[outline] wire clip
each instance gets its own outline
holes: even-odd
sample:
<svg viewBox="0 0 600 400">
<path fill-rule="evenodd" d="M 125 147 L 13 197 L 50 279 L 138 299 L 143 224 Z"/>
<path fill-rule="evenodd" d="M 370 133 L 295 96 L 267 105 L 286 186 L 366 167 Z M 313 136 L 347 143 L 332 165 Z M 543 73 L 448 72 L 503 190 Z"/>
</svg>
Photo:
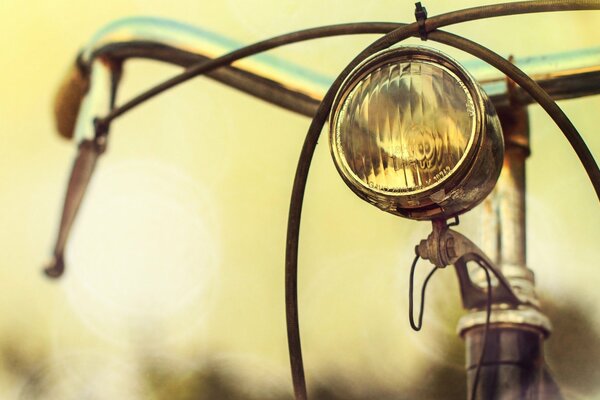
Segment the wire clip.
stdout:
<svg viewBox="0 0 600 400">
<path fill-rule="evenodd" d="M 420 37 L 422 41 L 426 41 L 428 39 L 428 35 L 425 24 L 427 17 L 427 12 L 426 7 L 422 6 L 421 2 L 415 2 L 415 17 L 418 24 L 419 28 Z"/>
<path fill-rule="evenodd" d="M 93 121 L 94 128 L 95 132 L 95 136 L 96 138 L 103 137 L 107 136 L 109 128 L 109 125 L 102 119 L 98 117 L 95 117 Z"/>
</svg>

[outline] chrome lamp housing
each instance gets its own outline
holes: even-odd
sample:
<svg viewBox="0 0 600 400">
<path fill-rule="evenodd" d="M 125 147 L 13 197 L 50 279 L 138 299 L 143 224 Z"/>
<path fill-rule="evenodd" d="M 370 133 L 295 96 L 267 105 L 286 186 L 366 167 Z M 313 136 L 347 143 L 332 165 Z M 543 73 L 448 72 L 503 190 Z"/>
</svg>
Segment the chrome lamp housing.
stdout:
<svg viewBox="0 0 600 400">
<path fill-rule="evenodd" d="M 330 148 L 336 168 L 347 185 L 361 198 L 387 212 L 412 219 L 427 220 L 453 217 L 470 210 L 482 201 L 493 189 L 502 168 L 504 147 L 500 122 L 491 101 L 472 76 L 452 58 L 436 50 L 420 46 L 404 46 L 384 50 L 371 56 L 352 71 L 337 93 L 330 118 Z"/>
</svg>

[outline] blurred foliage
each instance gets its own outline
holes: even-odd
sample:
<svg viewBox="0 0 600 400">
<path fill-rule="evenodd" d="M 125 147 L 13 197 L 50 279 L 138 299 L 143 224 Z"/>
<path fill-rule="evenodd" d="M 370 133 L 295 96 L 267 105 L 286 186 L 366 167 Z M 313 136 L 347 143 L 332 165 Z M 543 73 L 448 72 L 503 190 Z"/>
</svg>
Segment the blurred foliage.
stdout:
<svg viewBox="0 0 600 400">
<path fill-rule="evenodd" d="M 567 399 L 591 398 L 600 391 L 600 368 L 596 368 L 600 358 L 600 337 L 589 317 L 589 307 L 575 300 L 556 302 L 545 298 L 544 310 L 554 323 L 554 331 L 546 346 L 547 361 Z M 214 359 L 205 361 L 202 368 L 194 369 L 173 368 L 158 361 L 154 361 L 142 354 L 138 361 L 143 391 L 152 400 L 291 400 L 292 395 L 289 387 L 279 388 L 261 388 L 247 378 L 240 378 L 229 364 L 227 368 Z M 465 373 L 452 362 L 462 358 L 464 347 L 453 345 L 442 349 L 442 358 L 454 361 L 446 364 L 433 363 L 414 384 L 410 389 L 403 392 L 384 389 L 362 379 L 359 370 L 353 378 L 341 377 L 333 373 L 309 381 L 310 398 L 316 400 L 364 400 L 443 399 L 448 400 L 465 398 Z M 26 340 L 13 335 L 0 346 L 3 379 L 9 379 L 21 387 L 18 399 L 51 399 L 56 386 L 60 385 L 60 371 L 52 370 L 60 367 L 52 364 L 46 350 L 32 347 Z"/>
<path fill-rule="evenodd" d="M 543 310 L 553 323 L 553 333 L 546 343 L 546 357 L 551 371 L 566 395 L 572 391 L 574 397 L 593 398 L 600 392 L 600 336 L 593 323 L 591 311 L 595 309 L 594 305 L 584 303 L 573 299 L 562 298 L 559 302 L 548 298 L 543 300 Z"/>
<path fill-rule="evenodd" d="M 163 368 L 159 365 L 148 365 L 145 374 L 149 390 L 154 395 L 153 399 L 162 400 L 289 400 L 294 397 L 287 391 L 264 393 L 254 393 L 246 387 L 246 383 L 233 379 L 225 372 L 216 367 L 208 366 L 201 370 L 185 376 Z M 351 382 L 335 376 L 321 377 L 318 382 L 309 382 L 310 398 L 316 400 L 399 400 L 420 398 L 421 399 L 463 399 L 465 390 L 464 373 L 453 368 L 436 366 L 430 369 L 410 393 L 391 392 L 372 386 L 367 382 L 360 383 L 360 376 Z"/>
<path fill-rule="evenodd" d="M 1 365 L 4 373 L 11 379 L 22 384 L 21 394 L 19 397 L 23 399 L 43 399 L 45 396 L 45 391 L 46 387 L 43 381 L 44 378 L 43 367 L 48 358 L 46 351 L 39 349 L 34 349 L 24 340 L 18 336 L 8 336 L 0 346 Z"/>
</svg>

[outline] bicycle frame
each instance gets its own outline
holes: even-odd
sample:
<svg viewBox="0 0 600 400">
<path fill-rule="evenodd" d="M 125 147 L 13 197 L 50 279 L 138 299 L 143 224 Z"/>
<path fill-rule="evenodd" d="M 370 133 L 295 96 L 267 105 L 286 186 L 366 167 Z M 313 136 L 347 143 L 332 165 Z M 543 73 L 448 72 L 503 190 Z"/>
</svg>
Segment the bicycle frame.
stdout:
<svg viewBox="0 0 600 400">
<path fill-rule="evenodd" d="M 529 154 L 529 132 L 526 106 L 533 101 L 528 94 L 494 69 L 481 62 L 464 64 L 481 83 L 498 110 L 504 131 L 506 147 L 504 167 L 494 195 L 486 200 L 484 217 L 486 226 L 490 227 L 484 239 L 483 250 L 499 266 L 502 273 L 514 288 L 534 306 L 514 310 L 494 309 L 490 334 L 494 351 L 486 355 L 477 398 L 560 398 L 560 393 L 544 366 L 542 343 L 551 331 L 550 321 L 536 308 L 539 304 L 534 289 L 533 273 L 526 267 L 525 204 L 525 162 Z M 103 115 L 114 107 L 115 94 L 120 81 L 122 64 L 129 58 L 149 58 L 188 67 L 239 47 L 237 43 L 215 34 L 166 20 L 142 18 L 119 21 L 102 30 L 84 49 L 61 90 L 56 105 L 57 127 L 62 135 L 81 143 L 81 153 L 74 169 L 86 169 L 84 174 L 74 175 L 65 202 L 65 209 L 55 251 L 56 262 L 61 265 L 70 230 L 97 159 L 104 149 L 93 145 L 97 133 L 90 122 L 92 116 Z M 271 57 L 258 57 L 215 70 L 208 75 L 214 79 L 282 107 L 306 116 L 313 116 L 327 88 L 333 79 Z M 555 99 L 573 98 L 600 93 L 600 48 L 550 55 L 512 61 L 534 79 Z M 464 316 L 459 325 L 459 332 L 466 340 L 469 387 L 481 352 L 485 312 L 473 311 Z M 521 382 L 516 394 L 506 389 L 510 382 Z"/>
</svg>

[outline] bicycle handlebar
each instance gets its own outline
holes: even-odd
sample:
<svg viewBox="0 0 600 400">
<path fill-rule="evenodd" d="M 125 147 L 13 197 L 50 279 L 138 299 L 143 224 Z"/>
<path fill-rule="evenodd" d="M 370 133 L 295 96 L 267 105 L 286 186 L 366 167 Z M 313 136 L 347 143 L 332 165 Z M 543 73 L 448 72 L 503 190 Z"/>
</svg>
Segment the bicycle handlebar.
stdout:
<svg viewBox="0 0 600 400">
<path fill-rule="evenodd" d="M 101 29 L 83 49 L 62 85 L 55 102 L 55 114 L 58 131 L 63 137 L 70 138 L 74 136 L 76 121 L 83 99 L 92 85 L 92 65 L 99 60 L 109 61 L 100 65 L 110 69 L 110 61 L 123 61 L 130 58 L 148 58 L 186 67 L 241 47 L 241 44 L 223 36 L 188 25 L 164 19 L 144 17 L 119 20 Z M 281 107 L 311 118 L 333 78 L 269 55 L 261 54 L 238 62 L 210 73 L 211 78 Z M 580 97 L 600 93 L 600 47 L 517 59 L 515 64 L 540 84 L 555 100 Z M 511 91 L 510 100 L 505 77 L 494 68 L 478 60 L 462 63 L 481 84 L 496 106 L 502 106 L 510 103 L 529 104 L 534 101 L 520 88 Z M 399 24 L 382 23 L 382 31 L 391 30 Z"/>
</svg>

